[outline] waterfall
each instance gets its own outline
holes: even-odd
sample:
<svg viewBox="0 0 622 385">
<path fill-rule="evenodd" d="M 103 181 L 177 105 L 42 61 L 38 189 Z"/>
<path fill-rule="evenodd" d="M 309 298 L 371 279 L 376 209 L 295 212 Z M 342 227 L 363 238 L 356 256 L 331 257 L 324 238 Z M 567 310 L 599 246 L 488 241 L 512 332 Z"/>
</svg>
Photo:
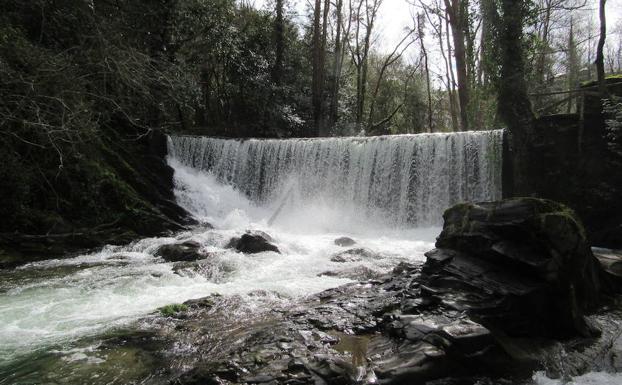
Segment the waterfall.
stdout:
<svg viewBox="0 0 622 385">
<path fill-rule="evenodd" d="M 232 186 L 256 204 L 280 209 L 285 204 L 292 210 L 314 204 L 321 204 L 339 212 L 335 220 L 355 217 L 362 221 L 399 227 L 415 227 L 440 225 L 443 211 L 451 205 L 464 201 L 485 201 L 501 199 L 502 130 L 489 131 L 385 136 L 362 138 L 358 137 L 305 139 L 222 139 L 206 137 L 176 136 L 169 137 L 169 159 L 214 177 L 221 183 Z"/>
</svg>

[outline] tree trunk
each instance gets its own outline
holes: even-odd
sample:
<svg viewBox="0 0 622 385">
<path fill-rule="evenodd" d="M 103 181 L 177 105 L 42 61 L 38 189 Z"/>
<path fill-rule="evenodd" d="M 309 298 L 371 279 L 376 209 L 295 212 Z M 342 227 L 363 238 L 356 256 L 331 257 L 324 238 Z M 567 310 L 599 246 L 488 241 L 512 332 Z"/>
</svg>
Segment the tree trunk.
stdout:
<svg viewBox="0 0 622 385">
<path fill-rule="evenodd" d="M 464 20 L 463 7 L 461 7 L 460 0 L 445 0 L 445 4 L 451 27 L 454 46 L 454 55 L 456 64 L 458 87 L 458 95 L 460 107 L 460 115 L 461 129 L 465 131 L 469 129 L 468 109 L 469 103 L 469 83 L 466 65 L 466 57 L 465 38 L 463 26 Z"/>
<path fill-rule="evenodd" d="M 600 0 L 599 3 L 600 33 L 597 49 L 596 56 L 596 65 L 599 89 L 602 97 L 605 97 L 607 94 L 607 90 L 605 80 L 604 57 L 604 53 L 603 53 L 606 37 L 606 21 L 605 10 L 606 0 Z"/>
<path fill-rule="evenodd" d="M 343 52 L 341 36 L 341 31 L 343 27 L 343 16 L 342 12 L 343 4 L 343 0 L 338 0 L 336 6 L 336 17 L 337 15 L 336 30 L 335 45 L 333 63 L 333 67 L 329 114 L 329 125 L 332 129 L 336 123 L 338 119 L 339 93 L 343 56 Z"/>
<path fill-rule="evenodd" d="M 567 71 L 568 89 L 571 90 L 577 89 L 579 85 L 579 66 L 580 66 L 576 42 L 575 43 L 574 25 L 574 21 L 571 16 L 570 22 L 570 26 L 568 39 L 567 56 Z M 570 97 L 568 100 L 567 108 L 566 112 L 571 114 L 575 98 Z"/>
<path fill-rule="evenodd" d="M 321 90 L 322 92 L 321 81 L 321 74 L 323 69 L 321 66 L 321 19 L 321 0 L 315 0 L 314 17 L 312 41 L 313 62 L 312 79 L 312 96 L 313 118 L 313 127 L 308 136 L 313 137 L 318 136 L 321 122 L 322 99 Z"/>
<path fill-rule="evenodd" d="M 319 122 L 317 125 L 318 136 L 327 136 L 324 112 L 323 94 L 325 81 L 325 68 L 326 54 L 327 32 L 327 27 L 330 5 L 330 0 L 325 0 L 324 3 L 322 27 L 321 44 L 319 62 Z"/>
<path fill-rule="evenodd" d="M 524 57 L 522 41 L 522 31 L 524 23 L 525 1 L 509 0 L 502 0 L 501 4 L 502 10 L 499 47 L 501 48 L 501 76 L 498 86 L 498 108 L 499 114 L 508 127 L 511 146 L 513 175 L 513 188 L 508 189 L 513 196 L 530 195 L 533 191 L 530 178 L 532 166 L 530 162 L 531 148 L 531 143 L 534 137 L 534 115 L 528 97 L 526 79 L 525 81 Z"/>
<path fill-rule="evenodd" d="M 551 3 L 547 0 L 545 12 L 542 29 L 542 33 L 540 35 L 540 39 L 542 42 L 542 47 L 540 47 L 540 52 L 538 53 L 538 57 L 536 69 L 536 77 L 539 86 L 543 87 L 545 83 L 545 75 L 546 59 L 548 54 L 549 46 L 549 31 L 550 27 L 551 7 Z"/>
<path fill-rule="evenodd" d="M 424 40 L 424 36 L 423 13 L 418 15 L 417 25 L 418 39 L 420 43 L 420 47 L 423 57 L 424 63 L 424 67 L 426 79 L 426 86 L 428 102 L 428 132 L 433 132 L 432 113 L 432 101 L 430 80 L 430 76 L 428 58 L 427 51 L 425 47 Z"/>
<path fill-rule="evenodd" d="M 272 80 L 276 85 L 280 85 L 283 71 L 284 45 L 284 31 L 283 8 L 283 0 L 276 0 L 275 6 L 276 8 L 276 16 L 274 24 L 275 55 L 275 61 L 272 74 Z"/>
<path fill-rule="evenodd" d="M 460 128 L 458 118 L 459 110 L 459 106 L 457 102 L 455 92 L 456 82 L 453 67 L 451 64 L 452 50 L 450 35 L 449 16 L 445 12 L 445 18 L 447 50 L 448 78 L 449 77 L 451 81 L 449 87 L 449 93 L 450 103 L 452 114 L 452 121 L 453 131 L 456 132 L 460 131 Z M 439 12 L 439 18 L 441 17 Z"/>
</svg>

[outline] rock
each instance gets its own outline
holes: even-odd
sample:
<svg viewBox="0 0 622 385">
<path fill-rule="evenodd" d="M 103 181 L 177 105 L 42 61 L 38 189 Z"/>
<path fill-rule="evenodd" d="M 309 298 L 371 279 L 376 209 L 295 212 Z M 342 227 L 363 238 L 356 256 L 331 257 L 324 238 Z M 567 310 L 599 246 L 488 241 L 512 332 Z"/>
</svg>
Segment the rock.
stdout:
<svg viewBox="0 0 622 385">
<path fill-rule="evenodd" d="M 197 242 L 193 241 L 187 241 L 179 244 L 170 244 L 161 246 L 156 252 L 155 256 L 163 258 L 166 262 L 184 262 L 195 261 L 203 258 L 206 256 L 200 252 L 201 245 Z"/>
<path fill-rule="evenodd" d="M 585 322 L 584 315 L 595 308 L 600 302 L 602 271 L 588 244 L 583 227 L 573 212 L 565 206 L 551 201 L 529 198 L 518 198 L 499 202 L 456 205 L 444 213 L 444 228 L 436 243 L 437 249 L 426 254 L 428 258 L 423 270 L 422 284 L 430 289 L 426 294 L 452 304 L 456 310 L 466 311 L 485 325 L 518 336 L 566 337 L 579 335 L 589 336 L 595 331 Z"/>
<path fill-rule="evenodd" d="M 351 238 L 347 237 L 341 237 L 334 240 L 334 244 L 338 246 L 344 247 L 348 247 L 353 245 L 357 243 Z"/>
<path fill-rule="evenodd" d="M 194 261 L 183 261 L 174 263 L 172 269 L 175 274 L 184 277 L 195 277 L 200 276 L 205 278 L 209 281 L 215 283 L 220 283 L 226 280 L 232 273 L 236 271 L 236 267 L 226 256 L 224 252 L 207 252 L 202 255 L 201 259 Z"/>
<path fill-rule="evenodd" d="M 364 266 L 356 266 L 349 269 L 334 271 L 326 271 L 322 273 L 318 274 L 318 276 L 324 276 L 344 278 L 360 281 L 375 279 L 380 277 L 384 274 Z"/>
<path fill-rule="evenodd" d="M 357 262 L 361 261 L 365 259 L 377 259 L 382 258 L 379 254 L 365 248 L 353 248 L 336 254 L 332 257 L 331 257 L 330 261 L 340 263 L 353 262 Z"/>
<path fill-rule="evenodd" d="M 248 254 L 252 254 L 269 251 L 280 253 L 279 248 L 270 242 L 272 238 L 268 235 L 262 232 L 248 232 L 240 237 L 232 238 L 227 245 L 226 248 L 232 248 L 240 252 Z"/>
<path fill-rule="evenodd" d="M 259 230 L 247 230 L 247 234 L 255 235 L 260 236 L 269 242 L 274 242 L 274 239 L 267 233 L 263 231 Z"/>
<path fill-rule="evenodd" d="M 613 250 L 597 248 L 593 248 L 593 252 L 603 270 L 606 277 L 606 283 L 611 291 L 617 291 L 619 292 L 622 287 L 622 250 Z"/>
<path fill-rule="evenodd" d="M 622 251 L 618 250 L 614 250 L 602 249 L 595 248 L 593 251 L 595 256 L 598 260 L 602 268 L 610 275 L 618 277 L 622 279 Z"/>
<path fill-rule="evenodd" d="M 228 383 L 313 384 L 500 384 L 529 383 L 535 370 L 547 370 L 548 376 L 579 375 L 589 371 L 614 371 L 622 369 L 622 325 L 619 304 L 590 315 L 604 292 L 600 280 L 603 274 L 586 241 L 578 221 L 565 207 L 552 202 L 529 199 L 516 199 L 495 203 L 459 205 L 446 212 L 444 230 L 424 266 L 402 263 L 389 274 L 364 282 L 354 282 L 307 297 L 296 303 L 276 300 L 270 295 L 256 292 L 251 306 L 241 296 L 213 296 L 208 299 L 186 302 L 185 319 L 160 319 L 159 338 L 171 343 L 162 356 L 168 358 L 158 373 L 168 373 L 172 384 Z M 602 329 L 602 335 L 594 339 L 596 327 Z"/>
</svg>

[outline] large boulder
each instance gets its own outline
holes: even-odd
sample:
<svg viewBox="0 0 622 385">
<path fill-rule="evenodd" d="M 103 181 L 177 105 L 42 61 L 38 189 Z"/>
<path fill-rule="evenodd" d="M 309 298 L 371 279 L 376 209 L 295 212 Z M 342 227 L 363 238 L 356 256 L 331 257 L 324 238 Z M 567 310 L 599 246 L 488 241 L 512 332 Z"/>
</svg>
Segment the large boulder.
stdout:
<svg viewBox="0 0 622 385">
<path fill-rule="evenodd" d="M 429 289 L 428 294 L 453 305 L 457 310 L 465 310 L 474 318 L 488 327 L 504 331 L 510 335 L 561 337 L 592 334 L 594 330 L 585 322 L 584 314 L 600 303 L 602 270 L 592 252 L 581 223 L 573 212 L 564 205 L 551 201 L 532 198 L 517 198 L 498 202 L 456 205 L 445 212 L 443 230 L 436 243 L 436 249 L 426 254 L 428 258 L 423 270 L 423 284 Z"/>
<path fill-rule="evenodd" d="M 226 248 L 232 248 L 240 252 L 247 254 L 252 254 L 269 251 L 280 253 L 278 247 L 271 243 L 272 239 L 270 236 L 265 233 L 258 231 L 248 232 L 239 237 L 232 238 L 227 245 Z"/>
</svg>

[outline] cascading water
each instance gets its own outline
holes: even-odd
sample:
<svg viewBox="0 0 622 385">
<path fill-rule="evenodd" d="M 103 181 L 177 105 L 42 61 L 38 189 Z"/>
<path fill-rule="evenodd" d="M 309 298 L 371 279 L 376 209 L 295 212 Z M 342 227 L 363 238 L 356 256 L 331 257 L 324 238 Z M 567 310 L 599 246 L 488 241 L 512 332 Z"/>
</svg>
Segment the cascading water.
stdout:
<svg viewBox="0 0 622 385">
<path fill-rule="evenodd" d="M 308 223 L 310 216 L 322 230 L 353 230 L 371 223 L 375 230 L 382 225 L 397 228 L 440 225 L 442 211 L 457 202 L 495 200 L 501 198 L 501 163 L 503 134 L 501 130 L 462 133 L 405 135 L 365 138 L 300 139 L 280 140 L 231 140 L 200 137 L 177 136 L 169 138 L 170 163 L 177 169 L 179 164 L 208 174 L 242 192 L 257 204 L 275 211 L 286 205 L 285 214 L 273 219 L 290 228 L 295 224 Z M 183 187 L 177 198 L 192 212 L 201 216 L 203 197 L 194 195 L 191 185 L 178 180 Z M 288 221 L 288 216 L 296 219 Z"/>
<path fill-rule="evenodd" d="M 501 163 L 502 131 L 431 134 L 368 138 L 265 140 L 230 140 L 178 136 L 169 139 L 169 163 L 175 170 L 175 192 L 178 202 L 198 218 L 211 223 L 215 227 L 201 226 L 167 237 L 143 239 L 126 246 L 108 246 L 94 253 L 29 264 L 14 270 L 0 270 L 0 384 L 65 381 L 82 383 L 86 375 L 110 362 L 110 377 L 88 377 L 88 383 L 125 383 L 135 381 L 118 372 L 113 356 L 105 352 L 101 340 L 109 333 L 120 328 L 141 330 L 150 321 L 144 317 L 161 306 L 215 293 L 241 299 L 250 309 L 239 318 L 249 317 L 265 308 L 265 300 L 286 305 L 304 296 L 360 279 L 374 277 L 387 272 L 401 262 L 422 262 L 426 251 L 431 250 L 445 208 L 459 201 L 498 199 L 501 194 Z M 245 255 L 227 247 L 228 241 L 250 229 L 266 231 L 282 253 L 267 252 L 255 255 Z M 156 252 L 160 246 L 187 241 L 198 242 L 206 258 L 193 265 L 164 261 Z M 346 249 L 333 241 L 342 235 L 354 238 L 357 248 L 368 250 L 356 258 L 338 261 L 332 257 Z"/>
<path fill-rule="evenodd" d="M 63 383 L 115 384 L 136 383 L 162 383 L 154 373 L 161 373 L 156 359 L 167 359 L 138 346 L 107 342 L 121 328 L 123 335 L 152 329 L 152 313 L 160 306 L 217 293 L 230 300 L 239 300 L 242 308 L 230 316 L 241 324 L 276 306 L 290 306 L 306 295 L 387 272 L 401 262 L 422 262 L 438 233 L 443 209 L 458 201 L 498 199 L 501 194 L 501 131 L 433 134 L 370 138 L 270 140 L 231 140 L 189 137 L 171 137 L 169 163 L 175 169 L 176 200 L 198 218 L 209 222 L 215 227 L 202 226 L 170 236 L 140 240 L 126 246 L 108 246 L 94 253 L 28 264 L 14 270 L 0 270 L 0 384 Z M 249 256 L 226 247 L 230 239 L 250 229 L 268 232 L 282 253 L 266 252 Z M 159 246 L 189 241 L 197 242 L 207 257 L 192 264 L 168 262 L 157 256 Z M 339 236 L 350 236 L 366 252 L 356 258 L 337 260 L 332 257 L 346 250 L 333 242 Z M 620 376 L 593 372 L 575 380 L 577 384 L 618 383 Z M 558 383 L 537 372 L 533 383 L 545 385 Z"/>
</svg>

